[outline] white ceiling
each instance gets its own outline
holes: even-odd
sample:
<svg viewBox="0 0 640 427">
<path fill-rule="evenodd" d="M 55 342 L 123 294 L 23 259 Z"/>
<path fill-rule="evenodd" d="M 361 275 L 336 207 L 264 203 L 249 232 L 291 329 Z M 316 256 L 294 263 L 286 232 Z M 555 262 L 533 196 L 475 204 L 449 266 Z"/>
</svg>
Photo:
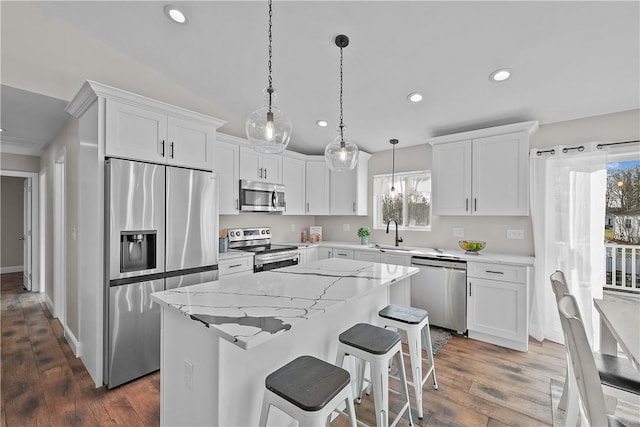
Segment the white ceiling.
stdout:
<svg viewBox="0 0 640 427">
<path fill-rule="evenodd" d="M 292 118 L 294 129 L 289 149 L 308 154 L 320 154 L 335 134 L 334 128 L 338 120 L 339 50 L 334 43 L 335 35 L 346 34 L 352 41 L 344 51 L 344 122 L 360 149 L 371 152 L 389 149 L 389 138 L 398 138 L 401 146 L 420 144 L 427 138 L 448 133 L 527 120 L 539 120 L 541 124 L 640 108 L 640 2 L 560 2 L 534 2 L 328 1 L 274 1 L 273 14 L 273 77 L 281 109 Z M 189 16 L 189 25 L 178 25 L 168 21 L 163 12 L 164 2 L 148 1 L 134 2 L 40 2 L 41 7 L 138 62 L 153 69 L 224 111 L 222 132 L 243 137 L 245 116 L 262 105 L 262 90 L 267 84 L 267 1 L 196 1 L 179 3 Z M 489 82 L 488 75 L 500 66 L 513 69 L 513 78 L 503 83 Z M 405 97 L 414 90 L 424 93 L 424 102 L 409 105 Z M 315 126 L 316 119 L 327 119 L 331 125 L 325 129 Z M 3 91 L 3 128 L 6 108 Z"/>
</svg>

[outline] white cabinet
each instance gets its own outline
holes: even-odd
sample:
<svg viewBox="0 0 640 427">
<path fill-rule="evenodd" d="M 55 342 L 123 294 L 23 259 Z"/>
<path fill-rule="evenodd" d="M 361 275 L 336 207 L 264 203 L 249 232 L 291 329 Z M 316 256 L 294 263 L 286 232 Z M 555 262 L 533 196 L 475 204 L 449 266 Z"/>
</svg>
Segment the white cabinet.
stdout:
<svg viewBox="0 0 640 427">
<path fill-rule="evenodd" d="M 326 164 L 323 157 L 321 161 L 306 161 L 306 183 L 305 187 L 306 207 L 306 214 L 313 215 L 328 215 L 330 212 L 329 206 L 330 198 L 330 178 L 329 169 Z"/>
<path fill-rule="evenodd" d="M 521 216 L 529 215 L 529 176 L 528 165 L 529 137 L 537 128 L 537 121 L 516 124 L 440 137 L 429 140 L 433 147 L 432 178 L 433 214 L 438 215 L 484 215 Z"/>
<path fill-rule="evenodd" d="M 363 250 L 359 250 L 355 249 L 354 252 L 354 260 L 364 261 L 371 262 L 381 262 L 381 254 L 379 251 Z"/>
<path fill-rule="evenodd" d="M 359 152 L 358 162 L 356 166 L 353 170 L 340 172 L 331 171 L 330 176 L 331 185 L 330 190 L 330 213 L 333 215 L 368 215 L 368 210 L 367 195 L 368 189 L 368 161 L 371 156 L 367 153 Z"/>
<path fill-rule="evenodd" d="M 332 258 L 333 256 L 333 249 L 329 247 L 324 246 L 320 246 L 316 248 L 318 249 L 317 255 L 317 259 L 319 260 Z"/>
<path fill-rule="evenodd" d="M 469 337 L 502 346 L 526 352 L 528 348 L 528 288 L 530 280 L 531 267 L 516 265 L 467 262 L 467 324 Z"/>
<path fill-rule="evenodd" d="M 285 197 L 286 207 L 283 215 L 304 215 L 306 208 L 305 189 L 305 161 L 300 159 L 282 156 L 282 179 L 285 189 Z"/>
<path fill-rule="evenodd" d="M 354 259 L 354 251 L 353 249 L 333 248 L 332 251 L 332 257 L 336 258 L 349 259 Z"/>
<path fill-rule="evenodd" d="M 237 215 L 239 211 L 239 145 L 232 143 L 224 142 L 220 140 L 219 134 L 216 143 L 216 153 L 214 161 L 214 171 L 219 174 L 219 215 Z"/>
<path fill-rule="evenodd" d="M 106 102 L 105 151 L 106 156 L 120 157 L 137 160 L 208 170 L 213 170 L 215 130 L 219 125 L 209 122 L 199 115 L 195 117 L 183 116 L 161 109 L 166 105 L 159 103 L 154 107 L 147 98 L 144 104 L 124 103 L 108 98 Z"/>
<path fill-rule="evenodd" d="M 246 275 L 253 274 L 253 255 L 250 256 L 246 256 L 224 259 L 220 259 L 218 264 L 219 272 L 219 279 Z"/>
<path fill-rule="evenodd" d="M 399 254 L 395 253 L 383 252 L 381 254 L 381 261 L 379 262 L 390 264 L 405 266 L 411 266 L 411 255 Z"/>
<path fill-rule="evenodd" d="M 308 246 L 306 247 L 299 247 L 299 264 L 303 264 L 319 260 L 318 259 L 318 246 Z"/>
<path fill-rule="evenodd" d="M 269 182 L 270 183 L 282 184 L 282 155 L 266 154 L 259 153 L 248 147 L 240 147 L 240 179 L 245 180 Z"/>
</svg>

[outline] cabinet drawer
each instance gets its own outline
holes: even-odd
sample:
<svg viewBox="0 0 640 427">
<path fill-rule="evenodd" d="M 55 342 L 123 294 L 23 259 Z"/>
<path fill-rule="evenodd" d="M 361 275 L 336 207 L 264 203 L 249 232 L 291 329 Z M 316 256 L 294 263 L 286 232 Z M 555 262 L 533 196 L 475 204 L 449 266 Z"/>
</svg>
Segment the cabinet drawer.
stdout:
<svg viewBox="0 0 640 427">
<path fill-rule="evenodd" d="M 253 257 L 247 256 L 221 261 L 219 263 L 219 275 L 220 277 L 239 272 L 246 271 L 253 271 Z"/>
<path fill-rule="evenodd" d="M 522 283 L 526 283 L 527 279 L 527 268 L 524 266 L 505 264 L 497 264 L 485 263 L 467 262 L 467 276 L 470 277 L 483 278 L 493 280 Z"/>
<path fill-rule="evenodd" d="M 353 259 L 354 257 L 354 250 L 350 249 L 347 249 L 333 248 L 333 251 L 332 256 L 338 258 L 349 259 Z"/>
</svg>

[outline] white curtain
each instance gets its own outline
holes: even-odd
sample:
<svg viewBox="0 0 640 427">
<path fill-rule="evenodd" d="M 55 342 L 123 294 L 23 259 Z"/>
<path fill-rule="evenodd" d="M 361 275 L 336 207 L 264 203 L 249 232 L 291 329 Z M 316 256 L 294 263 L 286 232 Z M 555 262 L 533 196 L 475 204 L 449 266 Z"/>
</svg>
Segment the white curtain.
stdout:
<svg viewBox="0 0 640 427">
<path fill-rule="evenodd" d="M 583 144 L 585 150 L 568 149 L 565 154 L 562 146 L 553 147 L 555 154 L 544 152 L 538 156 L 538 150 L 531 150 L 531 204 L 535 257 L 535 278 L 532 294 L 530 318 L 530 335 L 538 340 L 548 339 L 562 343 L 563 336 L 549 277 L 555 270 L 563 271 L 567 279 L 570 292 L 576 296 L 592 347 L 599 342 L 599 317 L 593 306 L 592 298 L 601 298 L 605 281 L 605 254 L 604 241 L 606 172 L 606 154 L 596 148 L 597 143 Z"/>
</svg>

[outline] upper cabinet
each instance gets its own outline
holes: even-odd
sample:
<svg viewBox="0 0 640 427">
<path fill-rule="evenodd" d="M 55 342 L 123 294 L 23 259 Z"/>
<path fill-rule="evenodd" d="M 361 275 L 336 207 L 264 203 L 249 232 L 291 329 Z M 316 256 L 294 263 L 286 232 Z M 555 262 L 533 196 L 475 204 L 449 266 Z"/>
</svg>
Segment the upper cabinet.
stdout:
<svg viewBox="0 0 640 427">
<path fill-rule="evenodd" d="M 223 122 L 203 115 L 126 92 L 99 85 L 106 97 L 105 116 L 105 155 L 109 157 L 119 157 L 136 160 L 207 170 L 213 170 L 214 154 L 214 145 L 216 130 Z"/>
<path fill-rule="evenodd" d="M 286 155 L 282 157 L 282 182 L 285 188 L 285 198 L 286 206 L 283 215 L 305 215 L 306 205 L 305 195 L 306 191 L 305 186 L 306 178 L 305 173 L 306 169 L 304 160 L 300 158 L 294 158 Z"/>
<path fill-rule="evenodd" d="M 282 155 L 270 154 L 265 154 L 259 153 L 248 147 L 240 146 L 240 179 L 245 180 L 268 182 L 278 184 L 282 184 Z"/>
<path fill-rule="evenodd" d="M 219 174 L 219 186 L 222 191 L 219 192 L 219 215 L 235 215 L 239 214 L 239 157 L 240 147 L 236 143 L 228 142 L 228 137 L 219 133 L 217 139 L 215 147 L 214 171 Z"/>
<path fill-rule="evenodd" d="M 353 170 L 341 172 L 330 171 L 330 213 L 334 215 L 367 215 L 368 211 L 367 195 L 368 189 L 368 161 L 372 155 L 360 151 L 357 165 Z"/>
<path fill-rule="evenodd" d="M 318 161 L 306 161 L 306 206 L 305 213 L 311 215 L 328 215 L 330 212 L 330 178 L 329 169 L 326 164 L 323 156 L 318 156 Z"/>
<path fill-rule="evenodd" d="M 538 122 L 526 122 L 434 138 L 428 141 L 433 146 L 432 183 L 433 213 L 437 215 L 480 215 L 525 216 L 529 215 L 529 173 L 528 169 L 529 137 L 538 127 Z"/>
</svg>

